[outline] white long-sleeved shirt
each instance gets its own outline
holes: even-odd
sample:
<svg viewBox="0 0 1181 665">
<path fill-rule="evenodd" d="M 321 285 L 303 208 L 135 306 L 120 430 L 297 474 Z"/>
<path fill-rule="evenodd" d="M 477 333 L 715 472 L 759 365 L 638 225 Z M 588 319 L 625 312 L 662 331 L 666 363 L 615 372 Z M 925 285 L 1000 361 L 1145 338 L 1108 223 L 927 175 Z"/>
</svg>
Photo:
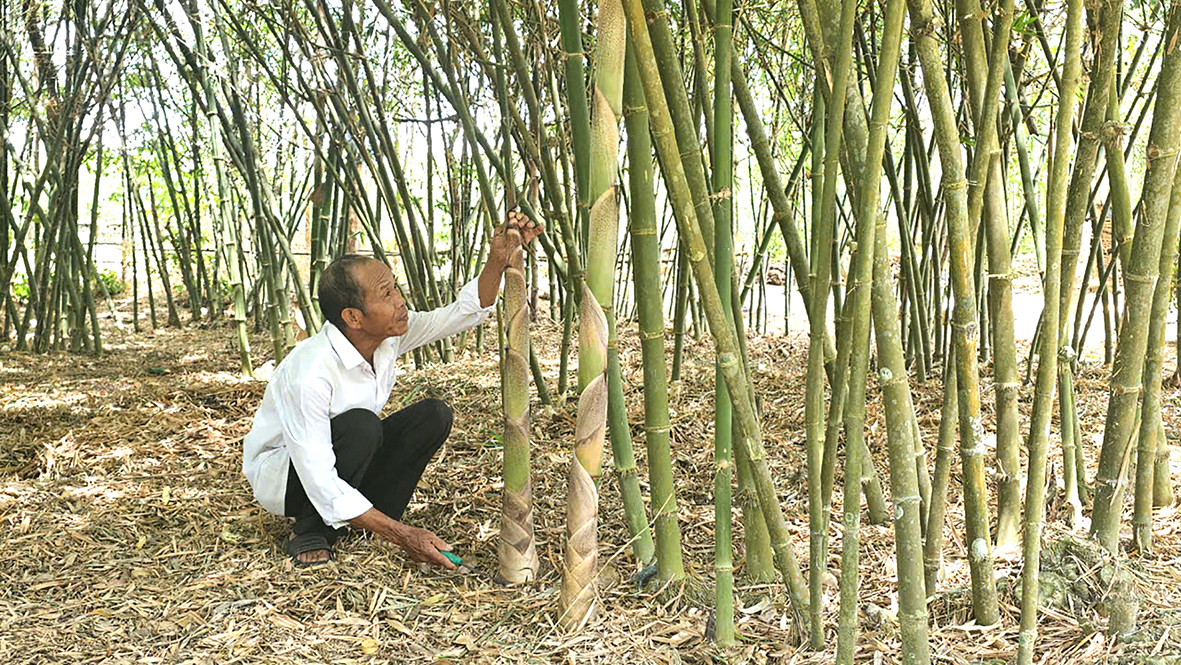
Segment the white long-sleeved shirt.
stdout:
<svg viewBox="0 0 1181 665">
<path fill-rule="evenodd" d="M 256 499 L 268 512 L 284 515 L 288 471 L 294 464 L 312 505 L 328 525 L 337 529 L 373 506 L 361 493 L 338 476 L 329 420 L 337 415 L 361 407 L 380 414 L 396 381 L 395 362 L 398 356 L 485 322 L 495 306 L 480 307 L 477 279 L 465 284 L 454 303 L 429 312 L 409 312 L 407 333 L 384 340 L 375 350 L 373 366 L 369 365 L 342 332 L 328 321 L 317 334 L 298 344 L 274 371 L 251 429 L 244 441 L 243 470 L 252 487 Z"/>
</svg>

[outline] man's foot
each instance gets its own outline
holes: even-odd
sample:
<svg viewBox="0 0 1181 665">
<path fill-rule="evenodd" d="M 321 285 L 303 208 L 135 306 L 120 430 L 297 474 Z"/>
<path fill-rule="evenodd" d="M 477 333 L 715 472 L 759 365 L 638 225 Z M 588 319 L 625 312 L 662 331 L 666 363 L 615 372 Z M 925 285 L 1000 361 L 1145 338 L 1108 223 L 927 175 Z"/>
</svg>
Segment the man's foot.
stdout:
<svg viewBox="0 0 1181 665">
<path fill-rule="evenodd" d="M 322 533 L 310 532 L 298 535 L 292 533 L 285 545 L 286 552 L 292 557 L 293 561 L 297 567 L 307 567 L 321 565 L 333 559 L 333 552 L 327 538 Z"/>
</svg>

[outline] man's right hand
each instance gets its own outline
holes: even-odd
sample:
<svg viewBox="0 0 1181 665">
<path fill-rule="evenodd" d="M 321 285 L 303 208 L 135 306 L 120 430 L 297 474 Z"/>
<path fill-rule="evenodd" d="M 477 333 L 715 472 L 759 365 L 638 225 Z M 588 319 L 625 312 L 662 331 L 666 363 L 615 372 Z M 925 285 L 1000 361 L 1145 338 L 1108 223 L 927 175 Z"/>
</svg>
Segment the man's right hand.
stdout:
<svg viewBox="0 0 1181 665">
<path fill-rule="evenodd" d="M 448 569 L 454 569 L 457 567 L 440 552 L 445 551 L 450 551 L 451 546 L 427 529 L 403 525 L 398 538 L 394 542 L 404 549 L 411 560 L 419 561 L 441 566 Z"/>
<path fill-rule="evenodd" d="M 406 525 L 391 518 L 372 506 L 364 513 L 348 521 L 353 525 L 377 534 L 402 548 L 412 560 L 429 563 L 449 569 L 456 569 L 455 565 L 443 555 L 440 551 L 450 551 L 450 545 L 428 530 Z"/>
</svg>

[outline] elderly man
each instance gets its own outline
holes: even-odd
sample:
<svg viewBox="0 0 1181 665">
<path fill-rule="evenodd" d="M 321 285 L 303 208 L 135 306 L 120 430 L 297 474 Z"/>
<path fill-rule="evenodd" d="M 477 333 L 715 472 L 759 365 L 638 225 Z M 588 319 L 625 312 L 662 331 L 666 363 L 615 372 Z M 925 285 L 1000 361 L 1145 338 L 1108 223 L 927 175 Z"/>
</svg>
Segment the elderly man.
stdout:
<svg viewBox="0 0 1181 665">
<path fill-rule="evenodd" d="M 370 531 L 400 546 L 411 559 L 451 568 L 456 567 L 441 553 L 451 547 L 432 532 L 399 522 L 424 470 L 451 430 L 452 412 L 442 400 L 422 400 L 383 419 L 379 417 L 396 380 L 394 362 L 399 355 L 481 324 L 491 314 L 511 252 L 539 235 L 543 229 L 515 211 L 491 239 L 488 258 L 479 277 L 463 287 L 454 303 L 427 313 L 410 312 L 388 266 L 370 257 L 349 254 L 333 261 L 322 274 L 317 295 L 326 323 L 318 333 L 300 344 L 277 366 L 244 444 L 243 469 L 260 504 L 269 512 L 296 518 L 284 548 L 298 566 L 322 564 L 332 558 L 332 546 L 347 524 Z"/>
</svg>

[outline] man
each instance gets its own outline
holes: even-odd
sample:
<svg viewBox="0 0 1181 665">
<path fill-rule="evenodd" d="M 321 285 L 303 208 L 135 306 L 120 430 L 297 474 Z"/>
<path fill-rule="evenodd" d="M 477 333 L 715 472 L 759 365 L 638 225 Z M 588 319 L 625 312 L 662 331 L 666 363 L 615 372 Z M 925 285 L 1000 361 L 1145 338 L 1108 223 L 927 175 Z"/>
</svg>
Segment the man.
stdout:
<svg viewBox="0 0 1181 665">
<path fill-rule="evenodd" d="M 387 265 L 370 257 L 346 254 L 326 267 L 318 288 L 319 303 L 326 322 L 320 332 L 299 344 L 276 368 L 244 445 L 243 469 L 260 504 L 269 512 L 296 518 L 284 548 L 298 566 L 322 564 L 332 558 L 332 546 L 347 524 L 373 532 L 402 548 L 411 559 L 451 568 L 456 567 L 441 553 L 451 547 L 430 531 L 399 522 L 427 464 L 451 432 L 452 412 L 442 400 L 424 400 L 380 420 L 379 416 L 396 381 L 394 362 L 399 355 L 481 324 L 492 312 L 511 253 L 531 241 L 544 230 L 515 210 L 491 239 L 487 261 L 479 277 L 463 287 L 454 303 L 427 313 L 410 312 Z"/>
</svg>

